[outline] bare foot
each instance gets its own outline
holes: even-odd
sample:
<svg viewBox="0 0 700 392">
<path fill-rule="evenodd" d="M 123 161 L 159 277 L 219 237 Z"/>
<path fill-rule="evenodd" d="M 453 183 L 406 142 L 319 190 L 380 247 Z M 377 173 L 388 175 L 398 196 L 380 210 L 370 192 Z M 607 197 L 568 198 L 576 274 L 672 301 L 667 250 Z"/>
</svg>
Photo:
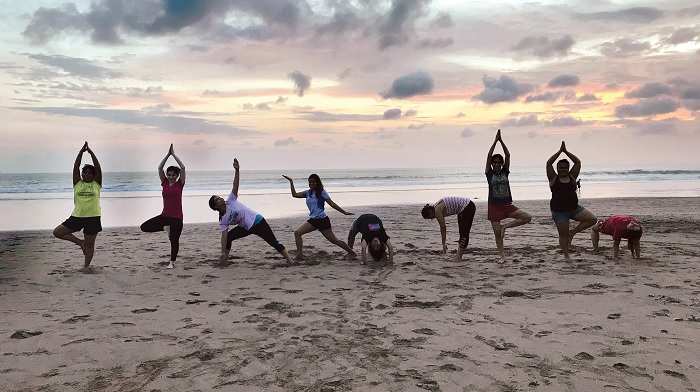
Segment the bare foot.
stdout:
<svg viewBox="0 0 700 392">
<path fill-rule="evenodd" d="M 79 270 L 81 273 L 88 274 L 92 274 L 95 272 L 93 268 L 90 266 L 85 266 Z"/>
<path fill-rule="evenodd" d="M 500 255 L 498 260 L 497 261 L 498 264 L 504 264 L 506 261 L 506 259 L 504 255 Z"/>
</svg>

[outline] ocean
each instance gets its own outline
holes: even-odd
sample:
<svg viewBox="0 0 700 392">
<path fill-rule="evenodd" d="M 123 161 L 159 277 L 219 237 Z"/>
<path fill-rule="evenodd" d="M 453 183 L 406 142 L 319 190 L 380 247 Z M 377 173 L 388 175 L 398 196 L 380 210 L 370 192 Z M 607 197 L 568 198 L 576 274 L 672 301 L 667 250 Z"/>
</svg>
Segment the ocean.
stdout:
<svg viewBox="0 0 700 392">
<path fill-rule="evenodd" d="M 371 206 L 433 202 L 445 195 L 460 195 L 469 197 L 478 202 L 486 199 L 488 191 L 483 169 L 438 168 L 432 169 L 384 169 L 316 170 L 334 201 L 355 214 L 372 212 Z M 0 173 L 0 231 L 51 229 L 67 218 L 73 209 L 71 173 Z M 582 185 L 580 198 L 635 197 L 700 197 L 700 170 L 597 170 L 582 172 L 580 176 Z M 147 219 L 160 213 L 162 206 L 158 173 L 150 172 L 105 172 L 102 196 L 102 223 L 104 227 L 137 226 Z M 240 200 L 269 219 L 307 213 L 304 200 L 290 197 L 288 182 L 280 176 L 284 173 L 294 178 L 297 190 L 306 189 L 309 170 L 242 170 L 241 175 Z M 212 194 L 227 195 L 231 190 L 232 171 L 193 171 L 188 174 L 183 200 L 185 223 L 216 222 L 217 214 L 208 208 L 207 201 Z M 509 176 L 514 200 L 547 200 L 550 196 L 544 168 L 515 168 Z"/>
</svg>

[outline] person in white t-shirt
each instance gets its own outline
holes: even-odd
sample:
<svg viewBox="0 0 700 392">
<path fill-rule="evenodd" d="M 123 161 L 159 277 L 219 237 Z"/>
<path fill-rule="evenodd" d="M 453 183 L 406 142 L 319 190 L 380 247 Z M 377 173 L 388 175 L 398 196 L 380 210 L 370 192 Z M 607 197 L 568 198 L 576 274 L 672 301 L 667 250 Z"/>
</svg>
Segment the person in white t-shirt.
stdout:
<svg viewBox="0 0 700 392">
<path fill-rule="evenodd" d="M 461 262 L 462 256 L 468 245 L 470 232 L 475 213 L 475 203 L 466 197 L 446 196 L 434 204 L 427 204 L 422 208 L 421 213 L 424 219 L 437 219 L 441 232 L 441 236 L 443 248 L 443 254 L 447 254 L 445 217 L 453 215 L 457 215 L 458 219 L 459 237 L 459 247 L 458 245 L 456 260 Z"/>
<path fill-rule="evenodd" d="M 209 205 L 211 209 L 219 212 L 219 223 L 221 234 L 221 250 L 220 263 L 224 264 L 227 262 L 231 247 L 232 242 L 237 239 L 245 237 L 251 234 L 255 234 L 263 239 L 285 257 L 288 264 L 293 264 L 284 246 L 278 242 L 272 230 L 264 217 L 243 204 L 238 200 L 239 178 L 239 162 L 235 158 L 233 165 L 235 172 L 232 191 L 226 200 L 219 196 L 213 195 L 209 200 Z M 228 227 L 234 225 L 236 226 L 229 231 Z"/>
</svg>

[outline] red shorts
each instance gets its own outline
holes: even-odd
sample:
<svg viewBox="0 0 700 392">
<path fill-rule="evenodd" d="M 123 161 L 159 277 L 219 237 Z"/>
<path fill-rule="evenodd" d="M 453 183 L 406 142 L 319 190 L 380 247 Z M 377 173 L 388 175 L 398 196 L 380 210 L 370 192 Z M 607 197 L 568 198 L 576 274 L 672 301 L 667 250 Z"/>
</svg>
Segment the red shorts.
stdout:
<svg viewBox="0 0 700 392">
<path fill-rule="evenodd" d="M 488 203 L 488 220 L 494 222 L 498 222 L 504 219 L 506 219 L 509 215 L 518 210 L 518 208 L 512 204 L 502 204 Z"/>
</svg>

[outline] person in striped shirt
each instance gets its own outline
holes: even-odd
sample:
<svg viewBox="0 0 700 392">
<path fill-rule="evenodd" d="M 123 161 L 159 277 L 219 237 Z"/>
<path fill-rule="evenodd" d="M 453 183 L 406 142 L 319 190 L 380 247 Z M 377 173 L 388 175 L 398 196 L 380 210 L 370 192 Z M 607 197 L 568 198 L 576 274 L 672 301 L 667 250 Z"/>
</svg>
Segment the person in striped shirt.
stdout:
<svg viewBox="0 0 700 392">
<path fill-rule="evenodd" d="M 445 217 L 453 215 L 457 215 L 459 231 L 459 242 L 456 260 L 461 262 L 462 256 L 468 245 L 469 241 L 469 235 L 476 210 L 475 205 L 469 198 L 454 196 L 446 196 L 434 204 L 426 204 L 422 209 L 421 214 L 424 219 L 436 219 L 440 227 L 443 250 L 443 254 L 447 254 L 446 235 L 447 233 L 445 221 Z"/>
</svg>

